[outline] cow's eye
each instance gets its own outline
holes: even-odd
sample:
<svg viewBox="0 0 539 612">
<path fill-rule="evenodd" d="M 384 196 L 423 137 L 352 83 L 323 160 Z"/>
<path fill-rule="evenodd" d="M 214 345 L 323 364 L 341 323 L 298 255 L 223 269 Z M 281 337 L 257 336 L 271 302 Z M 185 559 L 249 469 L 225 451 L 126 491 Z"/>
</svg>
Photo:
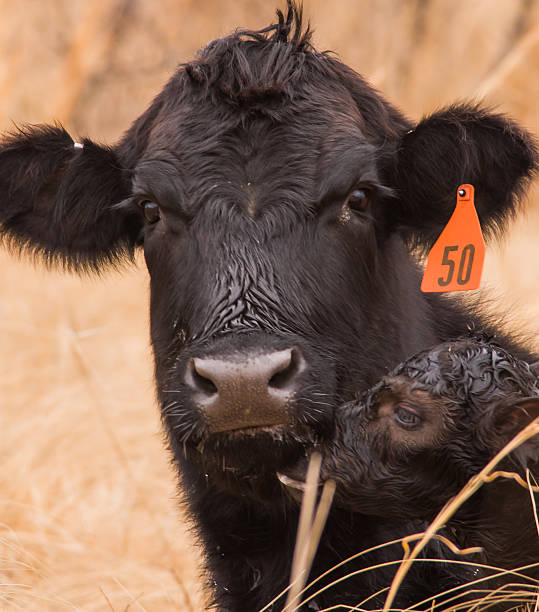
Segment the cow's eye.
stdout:
<svg viewBox="0 0 539 612">
<path fill-rule="evenodd" d="M 147 221 L 151 224 L 157 222 L 160 218 L 160 210 L 158 205 L 154 202 L 150 200 L 142 200 L 140 204 L 144 216 Z"/>
<path fill-rule="evenodd" d="M 402 404 L 398 404 L 395 408 L 393 416 L 394 421 L 400 426 L 407 429 L 414 429 L 418 428 L 421 424 L 422 420 L 418 413 Z"/>
<path fill-rule="evenodd" d="M 369 188 L 356 188 L 349 194 L 347 198 L 345 203 L 350 209 L 355 211 L 360 212 L 364 211 L 367 207 L 369 202 Z"/>
</svg>

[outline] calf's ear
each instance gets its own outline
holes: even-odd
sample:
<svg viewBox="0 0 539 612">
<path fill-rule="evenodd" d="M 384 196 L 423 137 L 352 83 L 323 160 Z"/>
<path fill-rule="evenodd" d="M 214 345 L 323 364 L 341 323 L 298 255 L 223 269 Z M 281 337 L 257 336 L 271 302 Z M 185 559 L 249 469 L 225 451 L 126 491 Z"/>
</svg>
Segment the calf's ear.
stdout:
<svg viewBox="0 0 539 612">
<path fill-rule="evenodd" d="M 78 269 L 98 269 L 101 264 L 118 262 L 123 256 L 132 257 L 140 225 L 138 217 L 124 208 L 113 207 L 130 194 L 130 181 L 113 148 L 102 147 L 87 139 L 78 146 L 61 126 L 31 126 L 10 135 L 0 142 L 0 235 L 10 246 L 40 255 L 49 263 L 60 263 L 69 268 Z"/>
<path fill-rule="evenodd" d="M 452 214 L 456 203 L 456 192 L 459 185 L 465 183 L 474 184 L 476 209 L 485 235 L 500 233 L 503 228 L 504 222 L 514 214 L 522 191 L 537 168 L 538 154 L 532 137 L 508 118 L 471 105 L 454 105 L 425 118 L 403 136 L 397 148 L 388 179 L 397 194 L 398 202 L 391 212 L 391 225 L 415 246 L 429 247 L 436 239 Z"/>
<path fill-rule="evenodd" d="M 539 397 L 529 397 L 515 401 L 503 401 L 487 412 L 480 421 L 478 428 L 478 432 L 486 443 L 490 446 L 493 452 L 498 452 L 521 431 L 536 419 L 539 419 Z M 511 454 L 524 469 L 539 461 L 539 420 L 537 420 L 537 434 L 523 443 Z"/>
</svg>

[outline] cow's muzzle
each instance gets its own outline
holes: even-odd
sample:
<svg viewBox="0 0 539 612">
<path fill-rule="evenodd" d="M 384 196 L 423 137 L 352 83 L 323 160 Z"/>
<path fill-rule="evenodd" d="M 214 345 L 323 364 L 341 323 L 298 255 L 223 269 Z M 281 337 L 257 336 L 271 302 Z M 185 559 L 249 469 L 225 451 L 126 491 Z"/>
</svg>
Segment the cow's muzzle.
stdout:
<svg viewBox="0 0 539 612">
<path fill-rule="evenodd" d="M 210 433 L 225 432 L 290 424 L 290 408 L 293 397 L 299 389 L 300 380 L 308 366 L 299 348 L 292 348 L 270 352 L 248 352 L 216 357 L 195 357 L 188 361 L 185 373 L 185 382 L 192 396 L 193 403 L 198 407 L 207 423 Z"/>
</svg>

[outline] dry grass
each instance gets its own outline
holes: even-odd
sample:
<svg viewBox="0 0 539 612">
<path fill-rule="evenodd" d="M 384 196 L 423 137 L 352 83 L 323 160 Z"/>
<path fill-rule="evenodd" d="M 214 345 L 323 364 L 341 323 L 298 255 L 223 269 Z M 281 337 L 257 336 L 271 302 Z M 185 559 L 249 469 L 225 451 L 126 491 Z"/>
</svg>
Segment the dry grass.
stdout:
<svg viewBox="0 0 539 612">
<path fill-rule="evenodd" d="M 160 610 L 200 610 L 195 552 L 190 548 L 173 481 L 162 446 L 158 413 L 154 405 L 145 317 L 147 297 L 145 276 L 138 272 L 91 282 L 49 274 L 41 285 L 26 281 L 26 265 L 12 264 L 2 268 L 3 284 L 1 331 L 2 340 L 0 389 L 2 426 L 0 506 L 0 594 L 5 606 L 27 610 L 124 610 L 129 603 L 133 609 Z M 84 297 L 92 291 L 91 301 Z"/>
<path fill-rule="evenodd" d="M 158 413 L 153 397 L 147 325 L 147 279 L 142 267 L 97 279 L 66 277 L 14 260 L 2 252 L 0 264 L 0 610 L 202 610 L 197 557 L 180 511 L 173 477 L 161 439 Z M 228 3 L 211 0 L 94 0 L 60 0 L 17 2 L 0 0 L 0 129 L 9 129 L 12 122 L 62 121 L 76 135 L 90 135 L 98 140 L 113 141 L 142 110 L 180 60 L 188 59 L 203 43 L 238 26 L 266 26 L 273 14 L 273 4 L 264 0 L 238 0 Z M 336 49 L 343 59 L 371 79 L 389 98 L 416 117 L 447 101 L 482 94 L 538 133 L 539 0 L 495 0 L 406 0 L 305 0 L 306 11 L 312 18 L 319 47 Z M 516 224 L 503 248 L 489 251 L 486 272 L 504 311 L 518 309 L 514 322 L 531 330 L 539 318 L 536 262 L 539 257 L 539 195 L 535 189 L 528 218 Z"/>
</svg>

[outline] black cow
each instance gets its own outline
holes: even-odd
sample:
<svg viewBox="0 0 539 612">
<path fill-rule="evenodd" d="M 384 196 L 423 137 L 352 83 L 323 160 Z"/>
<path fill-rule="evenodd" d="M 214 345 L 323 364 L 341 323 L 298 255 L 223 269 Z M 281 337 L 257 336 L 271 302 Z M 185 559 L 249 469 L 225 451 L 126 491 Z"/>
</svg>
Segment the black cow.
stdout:
<svg viewBox="0 0 539 612">
<path fill-rule="evenodd" d="M 337 412 L 335 437 L 319 449 L 323 456 L 322 480 L 333 479 L 337 485 L 335 500 L 338 505 L 359 513 L 387 517 L 432 520 L 445 504 L 517 434 L 539 416 L 539 364 L 532 366 L 516 358 L 492 341 L 478 337 L 443 343 L 413 356 L 384 377 L 357 402 L 351 402 Z M 529 490 L 511 480 L 485 485 L 467 502 L 461 506 L 451 522 L 453 536 L 461 547 L 480 546 L 484 548 L 484 562 L 507 570 L 532 565 L 526 572 L 539 580 L 539 537 Z M 525 442 L 498 464 L 496 469 L 517 473 L 525 481 L 527 468 L 539 478 L 539 434 Z M 287 484 L 301 489 L 307 463 L 304 459 L 294 470 L 288 472 Z M 517 579 L 509 573 L 502 582 L 513 582 Z M 535 503 L 539 506 L 539 494 L 535 494 Z"/>
<path fill-rule="evenodd" d="M 517 198 L 536 167 L 536 152 L 529 135 L 507 118 L 472 105 L 454 105 L 413 124 L 354 72 L 330 54 L 314 50 L 297 7 L 290 0 L 286 17 L 278 11 L 278 22 L 260 31 L 241 31 L 208 44 L 192 62 L 182 65 L 147 110 L 112 149 L 87 140 L 77 145 L 61 126 L 27 127 L 6 138 L 0 148 L 0 222 L 7 243 L 72 270 L 102 270 L 143 248 L 151 279 L 151 330 L 158 394 L 168 439 L 188 505 L 205 551 L 214 599 L 222 610 L 249 612 L 263 606 L 287 584 L 298 513 L 275 474 L 298 460 L 315 442 L 332 436 L 335 408 L 371 384 L 408 355 L 440 341 L 460 336 L 470 324 L 490 328 L 478 311 L 441 296 L 420 294 L 420 269 L 409 249 L 431 245 L 453 210 L 457 185 L 466 182 L 475 185 L 478 213 L 486 233 L 498 234 L 517 208 Z M 337 510 L 331 513 L 313 570 L 314 576 L 362 549 L 406 534 L 418 527 L 405 521 L 371 519 Z M 389 583 L 395 567 L 386 567 L 369 574 L 359 574 L 315 598 L 319 606 L 339 602 L 353 605 Z M 403 588 L 400 603 L 404 605 L 459 579 L 447 566 L 421 564 Z M 399 546 L 348 563 L 341 572 L 401 556 Z M 524 359 L 531 356 L 505 335 L 499 339 Z M 373 597 L 365 606 L 378 606 L 381 596 Z"/>
</svg>

